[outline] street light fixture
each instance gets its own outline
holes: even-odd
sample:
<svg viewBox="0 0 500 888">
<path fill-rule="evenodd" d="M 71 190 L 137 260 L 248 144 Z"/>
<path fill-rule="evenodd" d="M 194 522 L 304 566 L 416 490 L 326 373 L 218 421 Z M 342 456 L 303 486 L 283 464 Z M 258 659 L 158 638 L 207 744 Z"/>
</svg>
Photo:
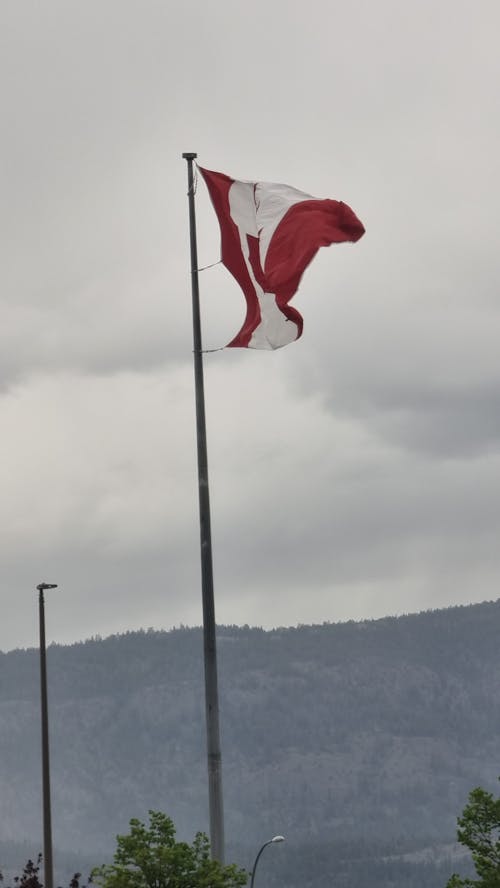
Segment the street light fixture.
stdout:
<svg viewBox="0 0 500 888">
<path fill-rule="evenodd" d="M 254 888 L 254 882 L 257 865 L 259 861 L 261 855 L 264 850 L 268 845 L 285 841 L 285 837 L 280 835 L 276 835 L 270 840 L 264 843 L 260 849 L 257 855 L 252 869 L 251 876 L 250 888 Z"/>
<path fill-rule="evenodd" d="M 43 844 L 44 878 L 45 888 L 53 888 L 53 866 L 51 816 L 50 777 L 49 737 L 48 716 L 47 678 L 46 657 L 45 624 L 44 605 L 44 591 L 50 589 L 57 588 L 57 584 L 41 583 L 36 586 L 39 593 L 39 619 L 40 641 L 40 674 L 41 708 L 42 760 L 43 827 Z"/>
</svg>

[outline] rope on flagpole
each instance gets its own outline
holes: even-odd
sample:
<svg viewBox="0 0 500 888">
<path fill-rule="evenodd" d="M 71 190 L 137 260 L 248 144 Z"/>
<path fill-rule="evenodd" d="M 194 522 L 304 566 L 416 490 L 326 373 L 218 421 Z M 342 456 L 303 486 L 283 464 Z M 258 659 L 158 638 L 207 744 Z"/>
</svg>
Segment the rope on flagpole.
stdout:
<svg viewBox="0 0 500 888">
<path fill-rule="evenodd" d="M 197 192 L 198 176 L 198 165 L 194 163 L 193 177 L 193 181 L 192 186 L 188 189 L 187 196 L 189 197 L 191 193 L 195 196 Z M 192 274 L 214 267 L 217 265 L 222 263 L 222 259 L 219 259 L 217 262 L 192 270 L 191 273 Z"/>
<path fill-rule="evenodd" d="M 212 268 L 222 263 L 222 259 L 219 259 L 218 261 L 203 267 L 199 267 L 195 270 L 198 272 Z M 190 273 L 194 274 L 195 272 L 194 270 Z"/>
<path fill-rule="evenodd" d="M 192 186 L 188 188 L 187 196 L 189 197 L 191 193 L 195 195 L 197 191 L 198 177 L 198 165 L 194 162 L 193 179 Z M 222 263 L 222 258 L 221 258 L 215 262 L 208 265 L 191 270 L 191 274 L 194 275 L 200 272 L 214 267 Z M 201 349 L 198 354 L 205 354 L 214 353 L 225 349 L 225 345 L 214 349 Z M 193 354 L 196 352 L 193 349 Z"/>
<path fill-rule="evenodd" d="M 193 170 L 193 174 L 192 185 L 188 186 L 187 196 L 189 197 L 191 194 L 196 195 L 197 191 L 198 176 L 197 171 L 197 164 L 194 164 L 195 169 Z"/>
</svg>

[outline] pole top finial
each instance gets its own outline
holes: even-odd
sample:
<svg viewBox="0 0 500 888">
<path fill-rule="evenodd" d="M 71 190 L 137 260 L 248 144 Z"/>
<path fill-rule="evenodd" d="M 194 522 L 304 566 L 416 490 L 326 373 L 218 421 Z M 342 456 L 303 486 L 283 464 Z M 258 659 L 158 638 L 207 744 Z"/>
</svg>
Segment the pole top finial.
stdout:
<svg viewBox="0 0 500 888">
<path fill-rule="evenodd" d="M 197 158 L 197 153 L 191 152 L 187 152 L 183 153 L 182 157 L 187 160 L 193 160 Z"/>
</svg>

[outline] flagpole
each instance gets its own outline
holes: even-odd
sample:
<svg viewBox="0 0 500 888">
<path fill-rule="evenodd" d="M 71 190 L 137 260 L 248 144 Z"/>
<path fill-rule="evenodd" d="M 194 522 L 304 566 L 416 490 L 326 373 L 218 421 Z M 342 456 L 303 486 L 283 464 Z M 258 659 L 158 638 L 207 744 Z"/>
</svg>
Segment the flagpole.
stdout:
<svg viewBox="0 0 500 888">
<path fill-rule="evenodd" d="M 197 442 L 201 567 L 203 616 L 205 684 L 209 810 L 211 850 L 212 858 L 224 864 L 224 827 L 218 693 L 216 643 L 216 632 L 214 598 L 208 470 L 202 346 L 198 272 L 193 161 L 197 158 L 197 153 L 182 153 L 188 165 L 188 192 L 189 210 L 194 363 Z"/>
</svg>

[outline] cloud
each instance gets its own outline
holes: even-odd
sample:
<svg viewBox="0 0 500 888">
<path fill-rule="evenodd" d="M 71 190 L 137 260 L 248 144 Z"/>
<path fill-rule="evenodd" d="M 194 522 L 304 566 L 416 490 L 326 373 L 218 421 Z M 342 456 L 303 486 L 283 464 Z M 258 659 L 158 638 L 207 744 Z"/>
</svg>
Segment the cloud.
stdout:
<svg viewBox="0 0 500 888">
<path fill-rule="evenodd" d="M 282 1 L 245 7 L 224 0 L 212 6 L 114 0 L 97 5 L 49 0 L 43 7 L 9 2 L 2 5 L 0 94 L 4 111 L 0 323 L 1 527 L 0 576 L 4 609 L 0 648 L 35 642 L 32 589 L 43 578 L 61 584 L 50 603 L 50 636 L 65 641 L 145 625 L 201 622 L 186 184 L 183 151 L 198 151 L 202 164 L 244 178 L 283 181 L 316 195 L 346 200 L 367 226 L 360 244 L 320 251 L 293 302 L 305 319 L 304 337 L 284 352 L 268 355 L 221 351 L 206 356 L 206 390 L 218 620 L 271 625 L 377 615 L 490 597 L 499 571 L 496 542 L 498 535 L 498 336 L 497 182 L 499 170 L 497 4 L 422 4 L 409 11 L 394 0 L 348 7 L 316 0 L 307 7 Z M 244 300 L 224 268 L 216 265 L 200 274 L 205 348 L 218 348 L 230 340 L 244 319 Z M 210 265 L 219 259 L 219 232 L 203 183 L 197 183 L 199 265 Z"/>
</svg>

